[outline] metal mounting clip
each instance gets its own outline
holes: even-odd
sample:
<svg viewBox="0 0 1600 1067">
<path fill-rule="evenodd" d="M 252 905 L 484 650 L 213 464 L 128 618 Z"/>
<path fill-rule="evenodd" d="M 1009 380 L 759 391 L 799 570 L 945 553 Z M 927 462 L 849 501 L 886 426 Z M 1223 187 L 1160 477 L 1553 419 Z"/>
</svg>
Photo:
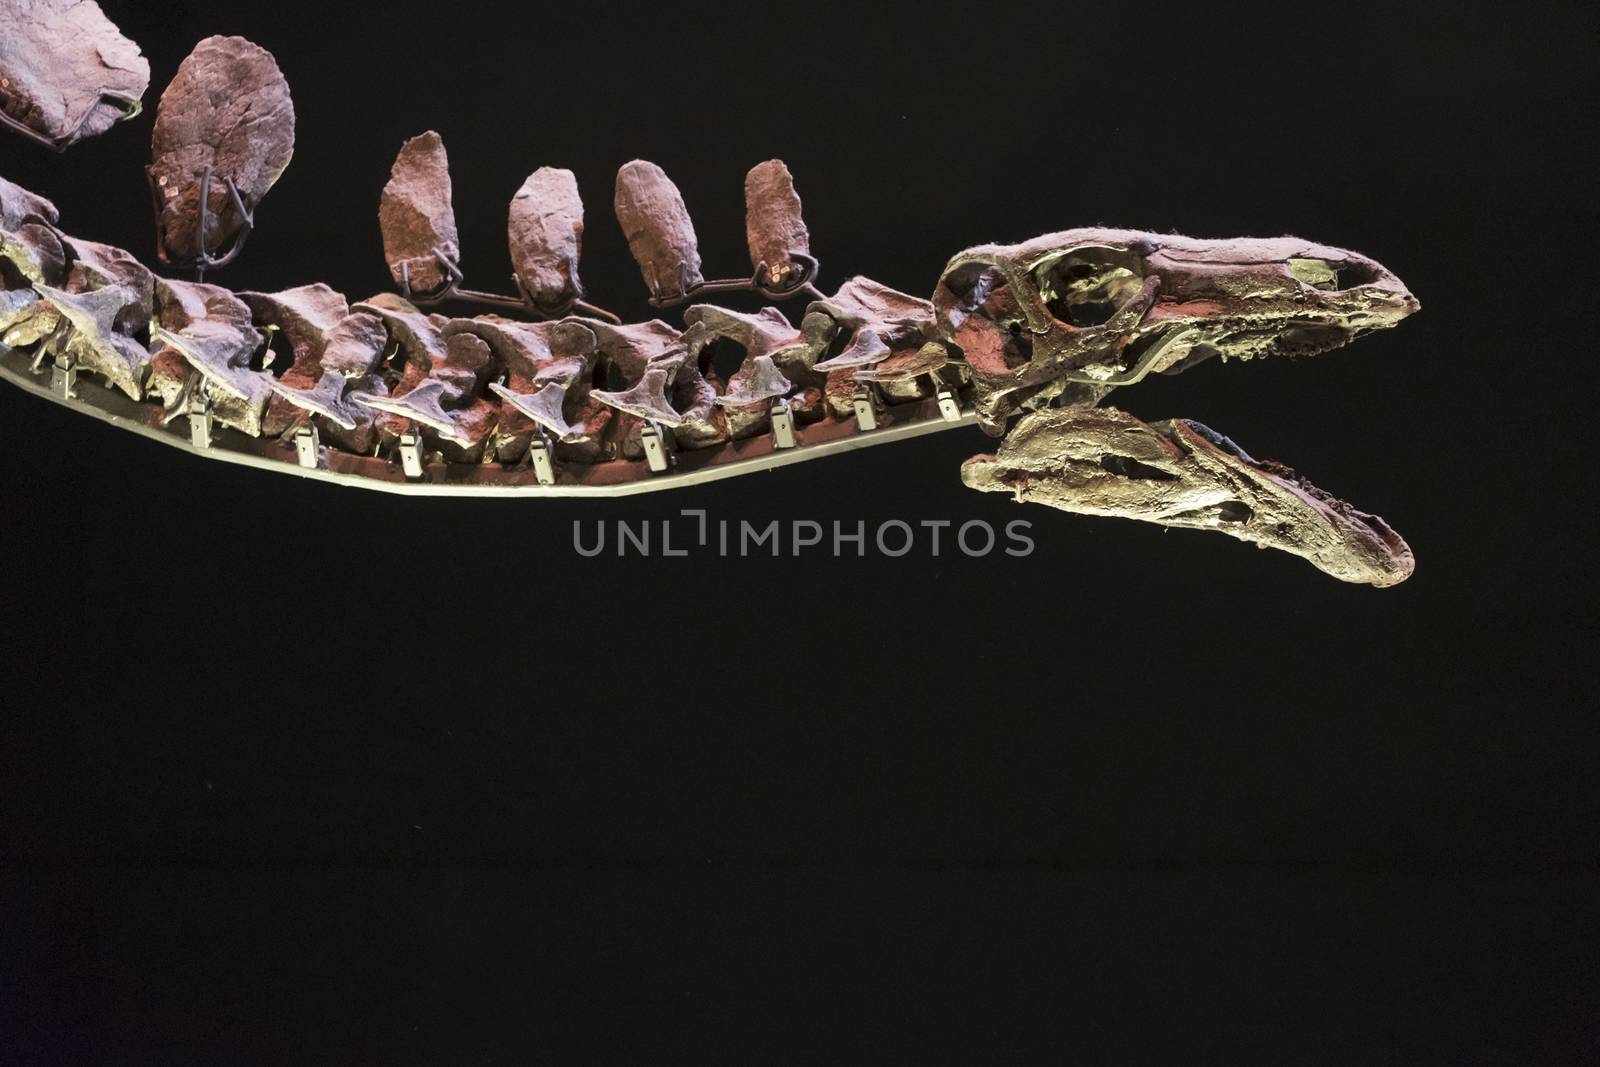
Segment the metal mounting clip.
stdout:
<svg viewBox="0 0 1600 1067">
<path fill-rule="evenodd" d="M 424 473 L 421 436 L 413 431 L 399 435 L 397 446 L 403 472 L 407 479 L 413 481 L 422 480 Z"/>
<path fill-rule="evenodd" d="M 577 298 L 576 294 L 562 304 L 554 306 L 541 305 L 532 296 L 519 275 L 513 273 L 512 281 L 518 293 L 515 297 L 463 288 L 464 274 L 460 266 L 441 249 L 434 246 L 433 255 L 444 276 L 440 285 L 428 292 L 417 292 L 412 289 L 409 262 L 400 262 L 400 293 L 409 302 L 419 307 L 433 307 L 452 301 L 468 303 L 529 314 L 540 320 L 551 320 L 576 315 L 620 325 L 622 321 L 617 314 Z"/>
<path fill-rule="evenodd" d="M 539 433 L 533 438 L 529 447 L 529 458 L 539 485 L 553 485 L 556 481 L 553 460 L 553 443 L 545 433 Z"/>
<path fill-rule="evenodd" d="M 876 403 L 872 393 L 866 387 L 857 390 L 853 398 L 853 405 L 858 428 L 862 431 L 869 431 L 877 428 L 878 424 Z"/>
<path fill-rule="evenodd" d="M 651 472 L 660 474 L 667 471 L 672 466 L 672 439 L 669 431 L 656 422 L 652 421 L 646 423 L 641 432 L 641 439 L 646 461 Z"/>
<path fill-rule="evenodd" d="M 960 401 L 953 389 L 946 385 L 938 384 L 935 394 L 941 416 L 946 421 L 955 422 L 960 420 L 962 416 Z"/>
<path fill-rule="evenodd" d="M 201 449 L 210 449 L 214 442 L 214 417 L 208 393 L 203 378 L 195 386 L 189 398 L 186 414 L 189 426 L 190 442 L 193 447 Z"/>
<path fill-rule="evenodd" d="M 65 399 L 76 399 L 76 387 L 79 370 L 70 356 L 63 355 L 58 357 L 52 368 L 51 377 L 52 390 Z"/>
<path fill-rule="evenodd" d="M 796 447 L 797 442 L 793 415 L 785 398 L 778 398 L 773 403 L 769 411 L 773 444 L 776 449 L 790 449 Z"/>
<path fill-rule="evenodd" d="M 320 462 L 320 441 L 316 425 L 309 423 L 296 429 L 294 435 L 294 443 L 299 466 L 308 469 L 316 469 Z"/>
<path fill-rule="evenodd" d="M 819 269 L 819 260 L 809 255 L 790 251 L 789 257 L 802 267 L 799 275 L 780 284 L 773 282 L 766 261 L 757 264 L 754 274 L 748 278 L 720 279 L 680 285 L 678 295 L 666 296 L 653 294 L 648 301 L 652 307 L 665 309 L 696 301 L 708 295 L 729 292 L 752 292 L 771 302 L 781 302 L 802 294 L 816 300 L 826 298 L 814 285 Z"/>
</svg>

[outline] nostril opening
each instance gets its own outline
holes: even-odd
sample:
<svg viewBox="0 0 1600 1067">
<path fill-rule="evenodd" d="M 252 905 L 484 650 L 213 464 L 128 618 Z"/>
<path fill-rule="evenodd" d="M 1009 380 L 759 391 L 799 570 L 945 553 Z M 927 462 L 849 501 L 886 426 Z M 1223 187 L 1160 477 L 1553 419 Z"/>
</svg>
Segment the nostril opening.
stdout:
<svg viewBox="0 0 1600 1067">
<path fill-rule="evenodd" d="M 1174 481 L 1179 476 L 1129 457 L 1113 453 L 1104 453 L 1100 459 L 1100 466 L 1108 472 L 1127 478 L 1137 480 Z"/>
<path fill-rule="evenodd" d="M 1241 501 L 1234 500 L 1223 502 L 1217 506 L 1217 516 L 1220 521 L 1227 523 L 1247 523 L 1254 517 L 1254 512 L 1248 505 Z"/>
<path fill-rule="evenodd" d="M 1115 313 L 1116 305 L 1110 300 L 1096 301 L 1091 300 L 1074 303 L 1064 308 L 1052 306 L 1052 311 L 1058 313 L 1058 317 L 1062 316 L 1073 325 L 1081 327 L 1091 327 L 1105 324 Z"/>
<path fill-rule="evenodd" d="M 1313 289 L 1328 291 L 1344 291 L 1378 282 L 1384 274 L 1374 265 L 1356 260 L 1337 261 L 1314 258 L 1290 258 L 1287 262 L 1290 273 L 1303 284 Z"/>
<path fill-rule="evenodd" d="M 1337 275 L 1336 287 L 1342 291 L 1378 282 L 1381 276 L 1379 271 L 1371 265 L 1359 262 L 1347 262 L 1337 266 Z"/>
</svg>

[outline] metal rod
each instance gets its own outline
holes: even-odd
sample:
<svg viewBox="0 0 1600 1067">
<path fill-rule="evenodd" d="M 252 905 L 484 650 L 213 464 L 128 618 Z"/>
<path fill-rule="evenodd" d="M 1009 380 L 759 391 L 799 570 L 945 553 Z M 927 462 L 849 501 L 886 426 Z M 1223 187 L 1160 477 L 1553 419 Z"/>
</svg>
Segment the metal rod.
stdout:
<svg viewBox="0 0 1600 1067">
<path fill-rule="evenodd" d="M 576 298 L 555 307 L 542 306 L 530 296 L 519 275 L 513 274 L 512 280 L 518 292 L 517 296 L 506 295 L 461 288 L 464 276 L 459 266 L 436 247 L 432 253 L 447 277 L 441 286 L 427 293 L 416 293 L 411 289 L 409 263 L 402 261 L 400 265 L 402 297 L 420 307 L 430 307 L 453 301 L 522 312 L 543 320 L 559 319 L 573 314 L 621 325 L 622 319 L 613 312 Z"/>
<path fill-rule="evenodd" d="M 666 472 L 652 475 L 645 462 L 619 459 L 597 465 L 567 465 L 562 473 L 574 479 L 540 485 L 534 468 L 503 469 L 493 464 L 426 468 L 428 478 L 409 482 L 395 464 L 384 458 L 325 450 L 318 468 L 304 468 L 291 444 L 219 428 L 209 450 L 194 448 L 186 425 L 181 431 L 163 427 L 160 408 L 130 398 L 96 382 L 80 378 L 73 399 L 51 391 L 47 380 L 30 371 L 26 357 L 0 346 L 0 377 L 29 393 L 92 416 L 153 440 L 213 459 L 367 489 L 416 495 L 527 497 L 577 496 L 616 497 L 705 483 L 975 424 L 977 416 L 968 409 L 956 421 L 945 421 L 932 399 L 887 407 L 879 429 L 861 433 L 854 418 L 829 419 L 797 428 L 800 448 L 775 449 L 768 435 L 728 442 L 716 448 L 678 453 L 679 465 Z"/>
<path fill-rule="evenodd" d="M 206 271 L 219 269 L 228 265 L 238 257 L 254 227 L 254 212 L 249 209 L 231 176 L 224 177 L 230 200 L 242 220 L 240 229 L 226 250 L 219 255 L 211 255 L 206 248 L 206 239 L 213 216 L 208 202 L 213 168 L 209 164 L 200 170 L 200 184 L 196 224 L 198 255 L 188 259 L 175 259 L 167 253 L 164 214 L 165 201 L 154 173 L 148 167 L 146 172 L 155 216 L 157 259 L 162 265 L 175 269 L 191 269 L 195 271 L 197 281 L 202 280 Z"/>
<path fill-rule="evenodd" d="M 41 146 L 59 154 L 64 152 L 79 140 L 83 128 L 96 108 L 88 109 L 74 130 L 61 138 L 52 138 L 35 130 L 10 114 L 0 102 L 0 124 Z M 128 121 L 138 116 L 142 111 L 142 101 L 116 91 L 101 90 L 97 99 L 119 105 L 123 110 L 123 115 L 115 121 L 119 123 Z M 0 94 L 0 101 L 4 101 L 4 94 Z"/>
<path fill-rule="evenodd" d="M 730 292 L 755 292 L 771 302 L 785 301 L 800 295 L 806 295 L 816 299 L 824 299 L 823 295 L 813 284 L 821 264 L 814 256 L 798 253 L 790 253 L 791 258 L 801 263 L 804 269 L 802 277 L 782 287 L 775 287 L 766 281 L 768 266 L 764 261 L 758 264 L 750 278 L 709 280 L 687 287 L 682 294 L 671 297 L 651 297 L 648 302 L 654 307 L 664 309 L 680 306 L 710 294 Z"/>
</svg>

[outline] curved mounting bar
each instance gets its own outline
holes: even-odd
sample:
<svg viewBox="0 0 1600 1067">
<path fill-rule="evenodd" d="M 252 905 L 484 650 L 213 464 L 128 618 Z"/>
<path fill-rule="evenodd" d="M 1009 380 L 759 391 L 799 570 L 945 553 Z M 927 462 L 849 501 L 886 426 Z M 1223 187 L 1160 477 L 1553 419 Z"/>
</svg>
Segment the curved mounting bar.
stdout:
<svg viewBox="0 0 1600 1067">
<path fill-rule="evenodd" d="M 680 306 L 712 293 L 735 292 L 754 292 L 771 302 L 780 302 L 804 294 L 814 299 L 825 299 L 824 295 L 813 284 L 819 270 L 819 260 L 807 254 L 791 252 L 790 256 L 805 268 L 800 278 L 781 288 L 772 286 L 764 280 L 768 274 L 768 264 L 764 261 L 758 264 L 752 276 L 747 279 L 725 279 L 705 281 L 686 288 L 682 294 L 668 298 L 651 297 L 648 301 L 652 307 L 664 309 Z"/>
<path fill-rule="evenodd" d="M 1160 357 L 1177 343 L 1191 337 L 1195 331 L 1181 327 L 1169 330 L 1154 341 L 1149 348 L 1140 354 L 1135 364 L 1120 371 L 1106 371 L 1068 370 L 1061 375 L 1062 380 L 1088 384 L 1118 387 L 1137 383 L 1145 378 Z M 1140 290 L 1120 306 L 1108 321 L 1108 327 L 1120 320 L 1127 320 L 1133 324 L 1141 323 L 1153 305 L 1159 288 L 1159 278 L 1151 277 L 1142 285 Z"/>
<path fill-rule="evenodd" d="M 83 127 L 93 113 L 93 108 L 86 112 L 78 127 L 62 138 L 51 138 L 33 129 L 11 115 L 0 106 L 0 124 L 8 128 L 39 145 L 59 154 L 64 152 L 79 140 Z M 116 122 L 126 122 L 138 116 L 143 110 L 142 100 L 111 90 L 100 90 L 99 99 L 120 106 L 124 113 Z"/>
<path fill-rule="evenodd" d="M 389 458 L 320 448 L 315 465 L 300 462 L 292 445 L 281 438 L 251 437 L 232 429 L 220 428 L 203 444 L 196 443 L 188 427 L 171 425 L 189 411 L 189 404 L 203 384 L 192 385 L 172 412 L 136 400 L 88 377 L 78 378 L 68 394 L 52 384 L 51 377 L 29 367 L 28 357 L 0 346 L 0 378 L 34 395 L 71 408 L 153 440 L 207 458 L 373 490 L 410 495 L 520 498 L 625 496 L 660 491 L 770 470 L 774 468 L 976 424 L 976 414 L 962 406 L 953 418 L 931 399 L 894 405 L 879 414 L 882 420 L 866 431 L 853 418 L 831 418 L 796 428 L 796 446 L 779 449 L 769 435 L 727 442 L 716 448 L 677 453 L 674 465 L 664 473 L 652 470 L 646 460 L 614 459 L 603 463 L 563 467 L 554 484 L 540 482 L 535 467 L 523 464 L 507 468 L 494 463 L 453 467 L 424 456 L 419 477 L 413 478 Z"/>
<path fill-rule="evenodd" d="M 456 301 L 526 313 L 541 319 L 557 319 L 573 314 L 621 325 L 622 319 L 614 313 L 576 298 L 554 307 L 539 304 L 530 297 L 519 276 L 513 273 L 512 279 L 518 291 L 517 297 L 460 288 L 465 276 L 459 266 L 436 247 L 433 252 L 436 261 L 448 278 L 443 284 L 430 292 L 416 293 L 411 289 L 408 263 L 401 262 L 401 295 L 418 307 L 432 307 L 451 301 Z"/>
<path fill-rule="evenodd" d="M 198 215 L 197 242 L 201 252 L 191 259 L 177 260 L 167 255 L 162 212 L 163 205 L 160 189 L 153 175 L 147 169 L 147 182 L 151 192 L 156 221 L 157 247 L 157 260 L 165 266 L 181 269 L 194 269 L 197 281 L 203 280 L 205 272 L 227 266 L 240 254 L 254 226 L 253 212 L 247 209 L 235 183 L 231 177 L 225 178 L 230 197 L 243 222 L 240 230 L 228 248 L 219 255 L 207 253 L 205 241 L 212 215 L 209 206 L 209 196 L 212 174 L 212 167 L 208 164 L 200 171 L 200 188 L 197 207 Z"/>
<path fill-rule="evenodd" d="M 1063 372 L 1061 376 L 1063 380 L 1080 383 L 1107 386 L 1122 386 L 1134 384 L 1144 379 L 1158 359 L 1169 349 L 1179 342 L 1187 339 L 1195 333 L 1191 330 L 1177 329 L 1157 339 L 1140 357 L 1134 366 L 1119 373 L 1114 372 L 1101 377 L 1079 370 Z"/>
</svg>

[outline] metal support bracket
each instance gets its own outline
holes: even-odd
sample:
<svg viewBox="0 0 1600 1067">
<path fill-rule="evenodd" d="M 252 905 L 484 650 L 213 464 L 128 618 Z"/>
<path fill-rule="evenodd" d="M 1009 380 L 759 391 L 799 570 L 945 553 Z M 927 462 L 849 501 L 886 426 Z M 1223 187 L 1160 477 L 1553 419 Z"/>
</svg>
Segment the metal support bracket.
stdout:
<svg viewBox="0 0 1600 1067">
<path fill-rule="evenodd" d="M 52 365 L 51 380 L 52 390 L 65 399 L 74 399 L 77 395 L 76 390 L 77 378 L 79 371 L 75 363 L 66 357 Z"/>
<path fill-rule="evenodd" d="M 858 427 L 862 431 L 868 431 L 878 428 L 877 407 L 872 393 L 866 389 L 859 389 L 855 394 L 853 400 L 854 411 Z"/>
<path fill-rule="evenodd" d="M 790 449 L 796 447 L 797 442 L 793 415 L 786 400 L 781 397 L 775 401 L 770 409 L 771 432 L 775 449 Z"/>
<path fill-rule="evenodd" d="M 202 449 L 210 449 L 214 443 L 214 417 L 208 403 L 205 403 L 197 409 L 193 406 L 188 413 L 188 418 L 191 446 Z"/>
<path fill-rule="evenodd" d="M 545 434 L 539 434 L 534 437 L 529 446 L 529 458 L 539 485 L 554 485 L 555 479 L 552 442 Z"/>
<path fill-rule="evenodd" d="M 422 455 L 422 442 L 419 434 L 413 432 L 399 435 L 397 446 L 403 472 L 407 479 L 413 481 L 421 480 L 425 474 Z"/>
<path fill-rule="evenodd" d="M 93 108 L 87 110 L 75 129 L 62 137 L 52 138 L 33 129 L 9 113 L 10 109 L 4 106 L 6 94 L 0 91 L 0 126 L 6 127 L 26 138 L 56 153 L 62 153 L 79 141 L 83 128 L 94 112 Z M 122 92 L 102 89 L 98 94 L 100 102 L 108 102 L 121 108 L 124 113 L 114 121 L 121 123 L 137 117 L 142 112 L 142 104 L 140 100 Z"/>
<path fill-rule="evenodd" d="M 520 276 L 513 272 L 512 281 L 518 293 L 515 297 L 463 288 L 464 274 L 459 265 L 436 246 L 432 251 L 434 258 L 444 275 L 442 284 L 430 292 L 415 292 L 411 285 L 409 263 L 402 261 L 400 265 L 400 289 L 405 299 L 419 307 L 432 307 L 453 301 L 492 307 L 511 312 L 523 312 L 542 320 L 553 320 L 572 315 L 596 319 L 618 325 L 623 321 L 617 314 L 574 297 L 560 305 L 548 308 L 534 300 Z"/>
<path fill-rule="evenodd" d="M 942 385 L 937 388 L 936 397 L 941 416 L 945 421 L 952 422 L 959 421 L 962 416 L 960 401 L 953 389 Z"/>
<path fill-rule="evenodd" d="M 647 422 L 640 433 L 646 460 L 650 471 L 657 474 L 664 473 L 673 465 L 672 440 L 669 430 L 654 422 Z"/>
<path fill-rule="evenodd" d="M 199 190 L 196 208 L 196 228 L 198 251 L 193 257 L 185 259 L 170 256 L 166 247 L 166 232 L 163 220 L 164 196 L 154 172 L 147 167 L 147 179 L 154 207 L 157 237 L 157 259 L 161 264 L 177 269 L 193 269 L 197 281 L 203 281 L 205 272 L 226 266 L 236 259 L 254 228 L 254 210 L 247 207 L 232 177 L 224 177 L 230 203 L 240 218 L 240 228 L 227 247 L 218 254 L 207 251 L 206 241 L 214 216 L 209 203 L 213 171 L 211 165 L 204 165 L 199 172 Z"/>
<path fill-rule="evenodd" d="M 316 469 L 320 462 L 320 443 L 318 431 L 313 423 L 295 429 L 294 442 L 298 465 L 307 469 Z"/>
<path fill-rule="evenodd" d="M 206 380 L 196 374 L 190 380 L 188 395 L 184 402 L 183 409 L 188 419 L 190 442 L 192 446 L 199 449 L 211 449 L 214 443 L 215 420 Z"/>
<path fill-rule="evenodd" d="M 700 300 L 711 294 L 730 292 L 754 292 L 770 302 L 779 302 L 803 295 L 815 300 L 826 298 L 814 285 L 819 269 L 819 261 L 812 256 L 791 251 L 788 256 L 801 265 L 802 271 L 799 277 L 788 281 L 780 287 L 771 282 L 768 266 L 765 261 L 757 264 L 754 274 L 748 278 L 709 280 L 690 285 L 681 284 L 677 295 L 664 297 L 653 293 L 648 302 L 654 307 L 665 309 Z"/>
</svg>

